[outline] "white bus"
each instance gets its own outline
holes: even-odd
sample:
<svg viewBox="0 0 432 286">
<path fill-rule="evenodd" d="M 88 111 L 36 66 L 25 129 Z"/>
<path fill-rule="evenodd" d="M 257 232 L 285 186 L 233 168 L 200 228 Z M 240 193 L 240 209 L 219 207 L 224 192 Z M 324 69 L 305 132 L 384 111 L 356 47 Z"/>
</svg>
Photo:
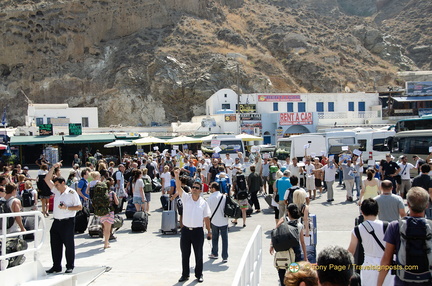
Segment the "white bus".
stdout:
<svg viewBox="0 0 432 286">
<path fill-rule="evenodd" d="M 415 165 L 413 158 L 414 155 L 417 155 L 424 159 L 432 152 L 428 152 L 432 146 L 432 129 L 430 130 L 425 130 L 403 131 L 396 133 L 394 137 L 388 139 L 388 144 L 392 146 L 391 154 L 395 157 L 395 162 L 400 155 L 405 155 L 408 157 L 408 161 L 414 165 Z M 411 170 L 411 176 L 417 176 L 417 170 Z"/>
<path fill-rule="evenodd" d="M 215 148 L 219 147 L 221 150 L 217 153 L 222 154 L 229 153 L 231 158 L 236 158 L 238 157 L 237 153 L 240 152 L 245 156 L 245 148 L 244 143 L 242 139 L 238 139 L 235 135 L 215 135 L 202 141 L 201 149 L 204 153 L 211 154 L 215 153 Z M 224 156 L 221 158 L 225 158 Z"/>
</svg>

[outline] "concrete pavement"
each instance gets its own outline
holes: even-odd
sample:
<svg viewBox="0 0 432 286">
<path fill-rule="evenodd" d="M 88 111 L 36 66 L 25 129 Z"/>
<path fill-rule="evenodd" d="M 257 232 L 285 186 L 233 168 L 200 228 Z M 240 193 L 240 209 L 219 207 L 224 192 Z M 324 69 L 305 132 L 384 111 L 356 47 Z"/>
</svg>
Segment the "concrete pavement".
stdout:
<svg viewBox="0 0 432 286">
<path fill-rule="evenodd" d="M 148 230 L 144 233 L 132 233 L 130 229 L 131 220 L 126 220 L 123 226 L 116 234 L 117 240 L 111 243 L 111 248 L 104 251 L 102 239 L 90 237 L 87 233 L 75 235 L 76 251 L 76 267 L 99 266 L 108 266 L 113 269 L 98 278 L 90 285 L 194 285 L 199 283 L 195 279 L 191 268 L 191 280 L 184 283 L 176 283 L 181 275 L 180 235 L 162 235 L 159 230 L 161 225 L 160 193 L 152 193 Z M 241 219 L 238 225 L 229 227 L 229 256 L 228 263 L 223 264 L 221 258 L 217 260 L 211 260 L 207 258 L 211 248 L 210 242 L 206 240 L 204 244 L 204 284 L 213 285 L 231 285 L 234 276 L 246 245 L 256 226 L 261 225 L 263 229 L 263 248 L 262 285 L 278 285 L 278 276 L 273 264 L 273 256 L 269 255 L 270 232 L 275 226 L 274 214 L 269 208 L 267 204 L 261 196 L 260 201 L 262 212 L 247 219 L 245 228 L 241 227 Z M 345 191 L 337 187 L 335 182 L 335 201 L 331 203 L 326 202 L 326 193 L 310 203 L 310 212 L 317 215 L 318 225 L 318 237 L 317 252 L 329 245 L 339 245 L 346 248 L 348 245 L 355 218 L 358 214 L 358 208 L 355 202 L 345 202 Z M 51 267 L 51 259 L 49 237 L 40 253 L 39 259 L 46 268 Z M 50 227 L 52 221 L 52 215 L 45 219 Z M 191 260 L 191 267 L 195 266 L 192 253 Z M 34 178 L 37 171 L 30 171 Z M 62 173 L 67 174 L 69 170 L 65 169 Z"/>
</svg>

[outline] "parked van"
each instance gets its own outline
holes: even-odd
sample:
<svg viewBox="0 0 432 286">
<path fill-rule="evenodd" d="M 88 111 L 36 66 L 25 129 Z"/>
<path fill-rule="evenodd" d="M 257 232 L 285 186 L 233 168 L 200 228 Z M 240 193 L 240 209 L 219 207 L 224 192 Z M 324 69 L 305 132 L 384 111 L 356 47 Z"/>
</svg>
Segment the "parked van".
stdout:
<svg viewBox="0 0 432 286">
<path fill-rule="evenodd" d="M 201 146 L 201 150 L 205 153 L 210 154 L 215 154 L 215 148 L 218 147 L 221 149 L 218 153 L 221 154 L 225 154 L 229 153 L 231 158 L 236 158 L 238 157 L 237 153 L 240 152 L 245 156 L 245 148 L 244 143 L 241 139 L 237 139 L 235 135 L 215 135 L 210 138 L 208 138 L 202 142 Z"/>
<path fill-rule="evenodd" d="M 363 159 L 366 164 L 370 159 L 376 162 L 385 159 L 385 155 L 390 152 L 390 146 L 386 145 L 386 140 L 388 137 L 392 137 L 396 134 L 394 130 L 373 130 L 375 131 L 359 132 L 356 134 L 357 142 L 359 146 L 359 150 L 363 152 Z"/>
</svg>

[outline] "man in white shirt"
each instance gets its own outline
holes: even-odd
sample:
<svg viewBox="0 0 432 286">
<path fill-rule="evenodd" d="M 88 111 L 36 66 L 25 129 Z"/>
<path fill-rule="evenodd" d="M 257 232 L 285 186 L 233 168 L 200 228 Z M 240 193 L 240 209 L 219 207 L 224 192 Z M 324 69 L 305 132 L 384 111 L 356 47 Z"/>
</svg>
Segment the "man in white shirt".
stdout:
<svg viewBox="0 0 432 286">
<path fill-rule="evenodd" d="M 183 282 L 188 280 L 190 271 L 189 261 L 191 252 L 191 246 L 193 246 L 195 259 L 195 277 L 197 278 L 197 282 L 202 283 L 203 281 L 203 248 L 204 240 L 203 221 L 208 231 L 207 237 L 208 241 L 212 238 L 212 234 L 210 226 L 210 219 L 211 213 L 208 204 L 201 196 L 202 185 L 198 182 L 194 182 L 190 193 L 184 192 L 181 186 L 181 182 L 179 177 L 180 169 L 174 170 L 176 185 L 176 189 L 183 203 L 183 214 L 182 219 L 183 225 L 181 232 L 180 244 L 182 256 L 182 275 L 178 281 Z"/>
<path fill-rule="evenodd" d="M 327 188 L 327 202 L 330 202 L 334 201 L 333 197 L 334 193 L 333 190 L 333 185 L 335 180 L 335 176 L 338 168 L 338 166 L 333 156 L 333 160 L 329 162 L 321 168 L 324 172 L 324 181 L 326 182 Z"/>
<path fill-rule="evenodd" d="M 74 236 L 75 224 L 75 218 L 76 212 L 82 209 L 82 206 L 78 195 L 76 191 L 67 186 L 64 178 L 60 177 L 55 178 L 53 182 L 51 179 L 55 168 L 62 165 L 59 163 L 55 163 L 51 168 L 45 178 L 45 181 L 51 191 L 55 196 L 54 198 L 53 213 L 54 220 L 50 230 L 51 253 L 52 255 L 53 264 L 52 268 L 46 271 L 48 274 L 61 272 L 62 268 L 61 264 L 63 252 L 63 244 L 65 247 L 66 265 L 66 269 L 65 273 L 72 273 L 74 268 L 75 252 Z"/>
<path fill-rule="evenodd" d="M 253 164 L 249 161 L 249 157 L 245 157 L 244 160 L 243 167 L 242 165 L 243 169 L 244 170 L 242 170 L 245 176 L 246 181 L 251 172 L 250 170 L 250 166 Z"/>
<path fill-rule="evenodd" d="M 234 163 L 233 159 L 231 158 L 229 153 L 224 154 L 226 155 L 225 159 L 223 159 L 223 163 L 224 163 L 227 170 L 227 175 L 228 173 L 229 178 L 232 178 L 233 171 L 232 173 L 233 168 L 232 167 Z"/>
<path fill-rule="evenodd" d="M 315 181 L 315 177 L 313 173 L 314 168 L 315 169 L 314 165 L 311 164 L 311 160 L 310 158 L 306 158 L 305 162 L 304 171 L 306 175 L 306 188 L 309 194 L 309 196 L 313 201 L 315 198 L 315 196 L 312 197 L 312 189 L 316 194 Z"/>
<path fill-rule="evenodd" d="M 408 158 L 406 155 L 402 155 L 401 158 L 402 162 L 398 164 L 400 168 L 401 184 L 400 183 L 398 192 L 402 198 L 406 198 L 407 193 L 411 187 L 410 172 L 411 169 L 415 169 L 414 165 L 410 163 L 408 163 Z"/>
<path fill-rule="evenodd" d="M 226 264 L 228 257 L 228 217 L 224 217 L 224 208 L 226 201 L 226 196 L 221 194 L 219 185 L 216 181 L 210 184 L 209 189 L 211 193 L 207 200 L 209 206 L 212 214 L 210 218 L 212 233 L 212 248 L 211 253 L 209 256 L 210 259 L 218 259 L 218 248 L 219 232 L 222 240 L 222 262 Z"/>
</svg>

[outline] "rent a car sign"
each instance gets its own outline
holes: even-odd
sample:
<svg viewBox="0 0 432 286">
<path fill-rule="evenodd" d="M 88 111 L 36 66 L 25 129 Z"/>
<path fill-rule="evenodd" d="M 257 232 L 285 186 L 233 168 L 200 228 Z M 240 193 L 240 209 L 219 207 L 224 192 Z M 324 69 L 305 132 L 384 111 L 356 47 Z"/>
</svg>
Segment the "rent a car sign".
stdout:
<svg viewBox="0 0 432 286">
<path fill-rule="evenodd" d="M 312 113 L 308 112 L 299 112 L 297 113 L 280 113 L 279 118 L 279 125 L 311 125 L 313 124 L 313 120 Z"/>
</svg>

